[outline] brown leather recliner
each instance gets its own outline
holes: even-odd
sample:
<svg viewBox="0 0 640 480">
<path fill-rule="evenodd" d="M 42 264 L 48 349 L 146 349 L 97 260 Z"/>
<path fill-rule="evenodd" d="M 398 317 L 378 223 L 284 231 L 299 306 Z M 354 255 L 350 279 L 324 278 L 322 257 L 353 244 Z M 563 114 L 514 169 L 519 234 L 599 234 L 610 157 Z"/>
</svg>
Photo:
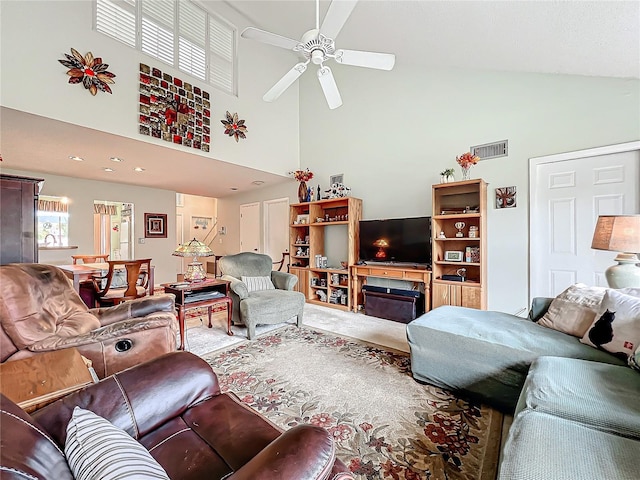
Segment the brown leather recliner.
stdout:
<svg viewBox="0 0 640 480">
<path fill-rule="evenodd" d="M 4 362 L 27 357 L 41 352 L 74 347 L 84 356 L 93 362 L 93 367 L 100 378 L 176 350 L 177 321 L 175 314 L 175 297 L 171 295 L 151 296 L 107 308 L 89 309 L 81 299 L 64 273 L 54 265 L 26 264 L 0 265 L 0 361 Z"/>
<path fill-rule="evenodd" d="M 119 373 L 46 406 L 29 417 L 7 398 L 0 395 L 0 471 L 3 479 L 42 479 L 71 480 L 72 476 L 62 452 L 66 439 L 66 429 L 75 406 L 90 410 L 124 430 L 146 448 L 172 479 L 189 480 L 203 479 L 254 480 L 354 480 L 342 461 L 336 459 L 333 438 L 324 428 L 308 425 L 302 425 L 283 432 L 232 394 L 221 394 L 216 375 L 205 361 L 188 352 L 174 352 Z"/>
</svg>

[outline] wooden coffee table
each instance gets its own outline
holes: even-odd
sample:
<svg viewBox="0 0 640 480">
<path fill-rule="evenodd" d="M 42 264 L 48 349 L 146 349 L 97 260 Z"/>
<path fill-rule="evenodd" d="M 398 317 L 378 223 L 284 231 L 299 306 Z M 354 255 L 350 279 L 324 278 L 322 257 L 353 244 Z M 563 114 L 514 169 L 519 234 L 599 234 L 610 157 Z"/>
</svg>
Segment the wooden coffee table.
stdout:
<svg viewBox="0 0 640 480">
<path fill-rule="evenodd" d="M 10 399 L 27 412 L 40 408 L 68 394 L 80 389 L 97 381 L 97 376 L 95 380 L 90 370 L 90 361 L 80 355 L 77 349 L 71 348 L 35 354 L 34 356 L 14 361 L 10 361 L 0 364 L 0 392 Z"/>
</svg>

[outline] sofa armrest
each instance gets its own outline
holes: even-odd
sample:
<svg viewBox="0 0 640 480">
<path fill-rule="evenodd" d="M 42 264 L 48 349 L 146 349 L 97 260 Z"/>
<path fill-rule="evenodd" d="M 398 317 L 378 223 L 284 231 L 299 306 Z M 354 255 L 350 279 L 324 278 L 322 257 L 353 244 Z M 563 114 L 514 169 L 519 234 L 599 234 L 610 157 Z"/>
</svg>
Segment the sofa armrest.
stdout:
<svg viewBox="0 0 640 480">
<path fill-rule="evenodd" d="M 229 275 L 223 275 L 220 279 L 231 282 L 230 283 L 229 289 L 238 296 L 240 300 L 247 298 L 249 294 L 246 284 L 240 280 L 236 278 Z"/>
<path fill-rule="evenodd" d="M 276 289 L 288 290 L 292 290 L 296 284 L 298 280 L 297 276 L 286 272 L 272 271 L 271 274 L 272 281 Z"/>
<path fill-rule="evenodd" d="M 331 436 L 325 429 L 309 425 L 300 425 L 285 432 L 266 447 L 247 463 L 227 478 L 231 480 L 252 480 L 258 478 L 262 480 L 298 479 L 326 479 L 333 468 L 335 457 L 335 447 Z"/>
<path fill-rule="evenodd" d="M 52 437 L 58 445 L 63 446 L 66 440 L 66 428 L 75 406 L 90 410 L 130 434 L 133 438 L 137 439 L 154 430 L 169 420 L 178 416 L 194 405 L 220 393 L 217 377 L 211 368 L 205 361 L 193 354 L 183 351 L 170 353 L 115 374 L 46 406 L 36 411 L 32 416 Z"/>
<path fill-rule="evenodd" d="M 156 312 L 170 312 L 175 314 L 175 295 L 171 294 L 163 294 L 159 295 L 147 296 L 141 298 L 121 303 L 115 306 L 92 309 L 88 311 L 98 318 L 101 326 L 109 325 L 114 323 L 133 318 L 140 318 Z"/>
<path fill-rule="evenodd" d="M 547 297 L 533 297 L 531 308 L 528 315 L 529 320 L 536 322 L 546 313 L 551 303 L 555 299 Z"/>
</svg>

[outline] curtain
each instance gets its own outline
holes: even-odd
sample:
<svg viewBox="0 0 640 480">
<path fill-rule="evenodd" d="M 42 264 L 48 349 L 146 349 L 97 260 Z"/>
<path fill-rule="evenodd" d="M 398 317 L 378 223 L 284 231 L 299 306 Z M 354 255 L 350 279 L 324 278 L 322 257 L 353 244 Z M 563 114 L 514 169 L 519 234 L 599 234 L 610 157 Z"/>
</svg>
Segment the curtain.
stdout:
<svg viewBox="0 0 640 480">
<path fill-rule="evenodd" d="M 117 215 L 117 206 L 115 205 L 108 205 L 104 204 L 94 203 L 94 214 L 111 215 Z"/>
<path fill-rule="evenodd" d="M 52 212 L 67 213 L 68 211 L 68 204 L 64 203 L 59 200 L 55 200 L 39 199 L 38 202 L 38 211 Z"/>
</svg>

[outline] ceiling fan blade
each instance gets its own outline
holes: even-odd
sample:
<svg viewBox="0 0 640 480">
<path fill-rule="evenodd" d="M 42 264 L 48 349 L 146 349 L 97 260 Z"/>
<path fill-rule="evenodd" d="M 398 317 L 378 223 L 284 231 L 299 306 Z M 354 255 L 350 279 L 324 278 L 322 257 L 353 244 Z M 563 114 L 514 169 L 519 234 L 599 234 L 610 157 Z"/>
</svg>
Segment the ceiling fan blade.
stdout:
<svg viewBox="0 0 640 480">
<path fill-rule="evenodd" d="M 252 27 L 246 27 L 241 34 L 241 37 L 244 38 L 253 40 L 291 50 L 298 45 L 299 41 L 295 40 Z"/>
<path fill-rule="evenodd" d="M 342 100 L 336 83 L 330 68 L 326 66 L 322 66 L 317 73 L 319 81 L 330 109 L 334 109 L 342 105 Z"/>
<path fill-rule="evenodd" d="M 393 54 L 372 52 L 348 50 L 341 49 L 335 51 L 335 61 L 342 64 L 385 70 L 391 70 L 395 63 L 395 55 Z"/>
<path fill-rule="evenodd" d="M 303 62 L 297 64 L 280 79 L 263 97 L 263 100 L 267 102 L 273 102 L 306 71 L 307 63 Z"/>
<path fill-rule="evenodd" d="M 358 0 L 333 0 L 329 7 L 326 15 L 320 28 L 320 33 L 329 38 L 335 40 L 347 20 L 355 7 Z"/>
</svg>

